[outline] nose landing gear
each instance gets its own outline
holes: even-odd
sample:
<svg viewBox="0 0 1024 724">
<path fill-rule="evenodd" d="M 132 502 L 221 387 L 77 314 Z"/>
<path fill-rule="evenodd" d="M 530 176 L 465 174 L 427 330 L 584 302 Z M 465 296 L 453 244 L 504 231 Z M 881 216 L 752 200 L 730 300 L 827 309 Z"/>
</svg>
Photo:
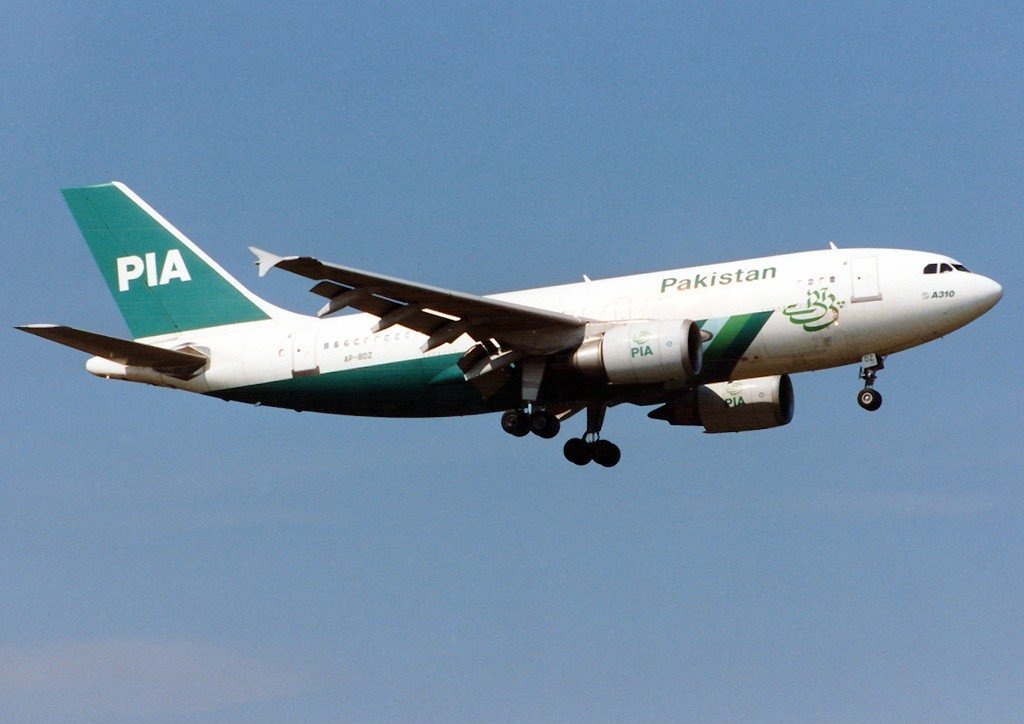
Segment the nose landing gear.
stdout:
<svg viewBox="0 0 1024 724">
<path fill-rule="evenodd" d="M 864 409 L 870 411 L 877 411 L 882 406 L 882 395 L 873 387 L 878 371 L 884 368 L 884 357 L 873 353 L 863 356 L 859 377 L 864 380 L 864 387 L 857 395 L 858 404 Z"/>
</svg>

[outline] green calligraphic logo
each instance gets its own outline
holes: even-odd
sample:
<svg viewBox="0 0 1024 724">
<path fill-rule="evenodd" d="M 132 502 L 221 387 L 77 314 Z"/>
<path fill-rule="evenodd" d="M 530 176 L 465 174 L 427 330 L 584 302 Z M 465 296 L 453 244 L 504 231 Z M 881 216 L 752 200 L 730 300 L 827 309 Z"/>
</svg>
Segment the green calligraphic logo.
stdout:
<svg viewBox="0 0 1024 724">
<path fill-rule="evenodd" d="M 806 303 L 789 305 L 782 310 L 783 314 L 793 323 L 802 327 L 809 332 L 816 332 L 838 323 L 840 309 L 845 306 L 846 302 L 837 300 L 835 294 L 826 288 L 815 290 L 809 290 Z"/>
</svg>

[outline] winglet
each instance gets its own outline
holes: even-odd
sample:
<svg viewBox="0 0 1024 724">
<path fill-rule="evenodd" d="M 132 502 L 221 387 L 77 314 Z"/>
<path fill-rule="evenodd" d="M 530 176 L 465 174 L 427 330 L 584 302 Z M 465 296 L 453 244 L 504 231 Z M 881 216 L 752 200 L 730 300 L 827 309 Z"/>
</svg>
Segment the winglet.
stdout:
<svg viewBox="0 0 1024 724">
<path fill-rule="evenodd" d="M 259 277 L 263 277 L 275 266 L 281 262 L 289 259 L 293 259 L 298 257 L 281 257 L 256 247 L 249 246 L 249 250 L 257 256 L 256 264 L 258 268 Z"/>
</svg>

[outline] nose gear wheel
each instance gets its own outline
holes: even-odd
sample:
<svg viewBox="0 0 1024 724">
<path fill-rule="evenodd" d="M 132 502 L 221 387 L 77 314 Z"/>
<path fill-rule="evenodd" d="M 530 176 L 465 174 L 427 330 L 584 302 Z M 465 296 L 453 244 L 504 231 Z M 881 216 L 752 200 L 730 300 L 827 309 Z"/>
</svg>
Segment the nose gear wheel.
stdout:
<svg viewBox="0 0 1024 724">
<path fill-rule="evenodd" d="M 864 387 L 857 395 L 858 404 L 864 409 L 870 411 L 877 411 L 882 406 L 882 395 L 873 388 L 878 372 L 884 368 L 884 357 L 876 354 L 870 354 L 863 357 L 859 376 L 864 382 Z"/>
</svg>

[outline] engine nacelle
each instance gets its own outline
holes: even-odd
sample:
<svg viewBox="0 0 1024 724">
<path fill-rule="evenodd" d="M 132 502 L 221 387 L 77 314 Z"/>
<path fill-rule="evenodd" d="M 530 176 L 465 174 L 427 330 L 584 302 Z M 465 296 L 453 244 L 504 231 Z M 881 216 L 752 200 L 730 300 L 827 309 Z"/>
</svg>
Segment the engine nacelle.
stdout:
<svg viewBox="0 0 1024 724">
<path fill-rule="evenodd" d="M 648 415 L 655 419 L 663 419 L 674 425 L 702 425 L 707 433 L 737 432 L 764 429 L 785 425 L 792 420 L 794 409 L 794 394 L 789 375 L 763 377 L 708 384 L 697 388 L 685 396 L 670 402 Z"/>
<path fill-rule="evenodd" d="M 572 356 L 572 365 L 589 376 L 603 378 L 614 384 L 647 384 L 671 381 L 686 381 L 700 372 L 702 361 L 702 340 L 700 330 L 692 320 L 665 320 L 627 323 L 611 328 L 599 336 L 584 341 Z"/>
</svg>

